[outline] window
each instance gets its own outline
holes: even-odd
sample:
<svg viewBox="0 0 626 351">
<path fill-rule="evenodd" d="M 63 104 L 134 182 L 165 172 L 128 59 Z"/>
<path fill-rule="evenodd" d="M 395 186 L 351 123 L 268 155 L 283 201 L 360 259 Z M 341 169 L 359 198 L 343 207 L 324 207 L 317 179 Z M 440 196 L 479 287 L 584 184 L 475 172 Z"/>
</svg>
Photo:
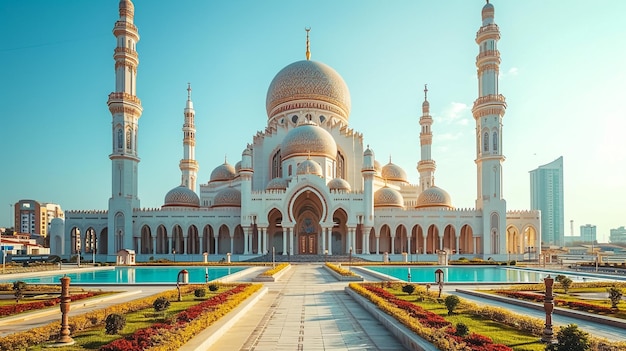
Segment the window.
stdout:
<svg viewBox="0 0 626 351">
<path fill-rule="evenodd" d="M 483 151 L 486 152 L 490 149 L 488 149 L 489 145 L 489 133 L 487 132 L 484 133 L 483 146 Z"/>
<path fill-rule="evenodd" d="M 297 115 L 293 115 L 291 119 L 292 121 L 292 123 L 297 124 L 298 120 L 298 116 Z"/>
<path fill-rule="evenodd" d="M 271 180 L 272 179 L 283 176 L 282 175 L 282 166 L 281 153 L 279 149 L 274 155 L 272 158 L 271 176 Z"/>
<path fill-rule="evenodd" d="M 493 151 L 498 151 L 498 136 L 497 132 L 494 131 L 493 134 Z"/>
</svg>

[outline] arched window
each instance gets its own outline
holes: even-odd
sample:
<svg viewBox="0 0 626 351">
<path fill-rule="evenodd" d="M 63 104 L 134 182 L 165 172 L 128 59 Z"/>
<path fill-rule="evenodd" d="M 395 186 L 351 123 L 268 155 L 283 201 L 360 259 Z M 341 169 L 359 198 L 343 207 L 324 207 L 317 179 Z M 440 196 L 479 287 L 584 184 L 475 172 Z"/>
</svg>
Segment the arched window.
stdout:
<svg viewBox="0 0 626 351">
<path fill-rule="evenodd" d="M 339 178 L 345 179 L 345 161 L 344 157 L 341 152 L 340 153 L 338 150 L 336 160 L 337 158 L 336 167 L 336 177 Z"/>
<path fill-rule="evenodd" d="M 496 131 L 494 131 L 493 134 L 493 151 L 498 151 L 498 135 Z"/>
<path fill-rule="evenodd" d="M 271 173 L 271 179 L 277 178 L 282 176 L 282 167 L 281 152 L 280 150 L 276 151 L 276 152 L 272 158 Z"/>
<path fill-rule="evenodd" d="M 117 131 L 118 143 L 117 147 L 118 149 L 122 149 L 123 147 L 123 133 L 121 128 L 120 127 Z"/>
<path fill-rule="evenodd" d="M 127 129 L 126 134 L 126 149 L 128 149 L 128 150 L 132 149 L 131 144 L 131 130 L 129 129 Z"/>
<path fill-rule="evenodd" d="M 484 133 L 483 146 L 483 151 L 486 152 L 490 149 L 488 149 L 489 145 L 489 133 L 487 132 Z"/>
</svg>

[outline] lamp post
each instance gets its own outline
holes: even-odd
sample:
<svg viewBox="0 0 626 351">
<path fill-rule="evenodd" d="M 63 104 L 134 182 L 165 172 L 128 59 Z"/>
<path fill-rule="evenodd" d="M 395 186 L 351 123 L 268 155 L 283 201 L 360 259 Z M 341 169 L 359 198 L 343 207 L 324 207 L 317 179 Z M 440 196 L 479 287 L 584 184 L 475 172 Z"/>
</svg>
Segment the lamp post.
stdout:
<svg viewBox="0 0 626 351">
<path fill-rule="evenodd" d="M 438 285 L 439 289 L 439 293 L 438 297 L 440 298 L 442 293 L 444 282 L 444 276 L 445 274 L 443 270 L 441 269 L 437 269 L 435 272 L 435 280 Z"/>
<path fill-rule="evenodd" d="M 174 262 L 176 262 L 176 250 L 174 249 L 172 249 L 173 259 Z"/>
<path fill-rule="evenodd" d="M 272 260 L 273 268 L 275 268 L 275 248 L 273 245 L 272 250 Z"/>
<path fill-rule="evenodd" d="M 351 246 L 349 249 L 349 265 L 348 270 L 350 271 L 352 263 L 352 255 L 353 249 Z"/>
<path fill-rule="evenodd" d="M 327 248 L 324 252 L 325 264 L 327 261 L 328 249 L 327 251 Z"/>
<path fill-rule="evenodd" d="M 545 327 L 542 334 L 541 341 L 545 343 L 551 344 L 556 342 L 553 332 L 552 319 L 552 313 L 554 308 L 553 297 L 553 286 L 554 280 L 549 274 L 544 280 L 545 286 L 546 288 L 544 302 L 544 308 L 546 317 L 545 322 Z"/>
<path fill-rule="evenodd" d="M 208 285 L 209 279 L 209 274 L 208 267 L 205 267 L 205 281 Z"/>
</svg>

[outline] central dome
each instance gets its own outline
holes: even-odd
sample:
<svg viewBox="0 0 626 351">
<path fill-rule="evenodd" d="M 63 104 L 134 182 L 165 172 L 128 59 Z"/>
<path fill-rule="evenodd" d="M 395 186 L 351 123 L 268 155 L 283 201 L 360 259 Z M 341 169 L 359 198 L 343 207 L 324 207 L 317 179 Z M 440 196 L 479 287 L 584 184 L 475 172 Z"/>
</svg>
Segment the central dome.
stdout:
<svg viewBox="0 0 626 351">
<path fill-rule="evenodd" d="M 344 80 L 336 71 L 326 64 L 308 60 L 293 62 L 281 70 L 272 81 L 267 92 L 266 103 L 268 118 L 272 119 L 276 114 L 294 109 L 311 108 L 322 109 L 348 120 L 351 106 L 349 90 Z"/>
<path fill-rule="evenodd" d="M 337 148 L 335 140 L 329 132 L 313 123 L 307 123 L 300 125 L 288 132 L 283 141 L 281 147 L 281 152 L 283 160 L 296 156 L 324 156 L 332 159 L 336 159 L 337 153 Z"/>
</svg>

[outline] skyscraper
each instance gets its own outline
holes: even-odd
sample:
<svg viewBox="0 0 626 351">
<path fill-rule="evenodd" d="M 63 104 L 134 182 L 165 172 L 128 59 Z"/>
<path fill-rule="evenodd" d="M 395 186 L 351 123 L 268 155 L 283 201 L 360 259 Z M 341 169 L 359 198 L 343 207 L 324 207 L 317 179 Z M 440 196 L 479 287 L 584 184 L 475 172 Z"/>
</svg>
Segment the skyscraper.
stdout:
<svg viewBox="0 0 626 351">
<path fill-rule="evenodd" d="M 541 210 L 542 243 L 546 245 L 558 245 L 560 246 L 564 244 L 564 202 L 563 179 L 563 158 L 562 156 L 550 163 L 540 166 L 536 169 L 530 172 L 531 209 L 536 210 Z"/>
</svg>

